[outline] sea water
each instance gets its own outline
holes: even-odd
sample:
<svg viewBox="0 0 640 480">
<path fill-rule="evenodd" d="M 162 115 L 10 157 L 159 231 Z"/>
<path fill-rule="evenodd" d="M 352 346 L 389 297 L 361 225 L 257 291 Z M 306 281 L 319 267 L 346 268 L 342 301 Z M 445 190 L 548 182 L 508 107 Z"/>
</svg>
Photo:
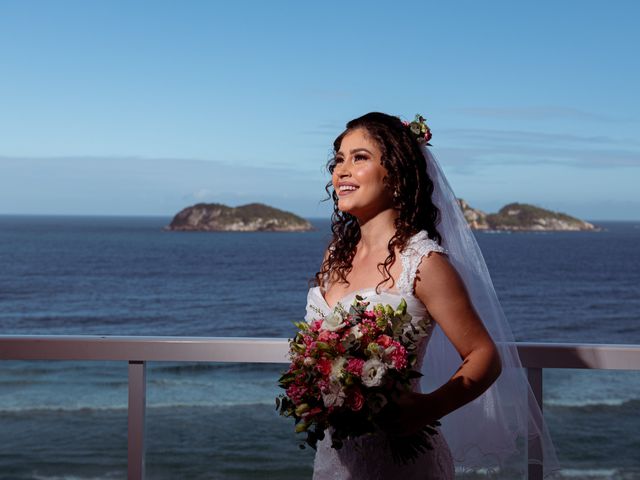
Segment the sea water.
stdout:
<svg viewBox="0 0 640 480">
<path fill-rule="evenodd" d="M 298 233 L 183 233 L 163 231 L 170 217 L 100 217 L 0 216 L 0 334 L 238 336 L 291 338 L 295 330 L 292 322 L 303 320 L 309 279 L 316 273 L 329 238 L 329 223 L 322 219 L 311 219 L 318 230 Z M 293 420 L 277 415 L 274 398 L 283 391 L 276 386 L 284 364 L 186 363 L 149 362 L 147 377 L 147 475 L 153 479 L 188 479 L 311 478 L 314 450 L 298 448 L 303 436 L 293 434 Z M 640 344 L 640 222 L 593 222 L 606 228 L 604 232 L 475 233 L 516 341 Z M 127 440 L 127 366 L 125 362 L 44 362 L 4 361 L 0 365 L 0 479 L 71 479 L 126 478 Z M 544 411 L 567 478 L 640 478 L 640 371 L 550 370 L 544 372 Z"/>
</svg>

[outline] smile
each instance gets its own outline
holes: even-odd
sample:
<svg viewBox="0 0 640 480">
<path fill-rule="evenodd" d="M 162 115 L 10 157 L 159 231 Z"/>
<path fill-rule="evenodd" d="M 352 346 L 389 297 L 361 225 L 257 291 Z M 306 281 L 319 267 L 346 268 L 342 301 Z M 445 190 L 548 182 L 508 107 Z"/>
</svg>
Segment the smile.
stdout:
<svg viewBox="0 0 640 480">
<path fill-rule="evenodd" d="M 343 196 L 348 195 L 354 192 L 358 187 L 346 185 L 339 187 L 338 192 L 337 192 L 339 196 Z"/>
</svg>

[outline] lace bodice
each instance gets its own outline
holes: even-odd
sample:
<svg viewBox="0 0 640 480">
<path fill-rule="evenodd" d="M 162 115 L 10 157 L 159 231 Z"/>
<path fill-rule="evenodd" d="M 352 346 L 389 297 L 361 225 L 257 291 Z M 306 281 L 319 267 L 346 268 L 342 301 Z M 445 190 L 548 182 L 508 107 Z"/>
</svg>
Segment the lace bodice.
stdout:
<svg viewBox="0 0 640 480">
<path fill-rule="evenodd" d="M 330 431 L 325 431 L 325 438 L 319 442 L 315 458 L 313 480 L 388 480 L 398 478 L 405 480 L 425 480 L 430 479 L 453 480 L 454 474 L 453 462 L 447 443 L 441 433 L 433 437 L 434 449 L 427 451 L 418 458 L 415 464 L 398 466 L 393 463 L 385 437 L 374 436 L 346 441 L 342 449 L 336 450 L 331 447 Z M 427 232 L 423 230 L 411 237 L 400 255 L 402 271 L 397 281 L 397 291 L 386 289 L 379 289 L 380 293 L 376 293 L 375 287 L 355 290 L 348 293 L 337 301 L 347 308 L 358 294 L 370 301 L 372 305 L 377 303 L 390 304 L 395 307 L 403 297 L 407 303 L 407 310 L 414 321 L 430 316 L 424 304 L 414 295 L 414 286 L 417 269 L 423 257 L 433 251 L 448 253 L 446 249 L 428 237 Z M 327 285 L 327 277 L 324 285 L 311 288 L 308 293 L 305 319 L 308 323 L 319 316 L 314 307 L 324 314 L 330 313 L 332 309 L 327 303 L 324 296 Z M 417 362 L 413 369 L 420 370 L 429 339 L 436 324 L 432 320 L 429 334 L 420 340 L 417 351 Z M 413 390 L 420 393 L 420 378 L 412 382 Z"/>
<path fill-rule="evenodd" d="M 382 293 L 399 297 L 404 297 L 408 304 L 416 309 L 415 313 L 422 315 L 427 314 L 426 308 L 414 295 L 414 284 L 418 267 L 424 255 L 428 255 L 432 251 L 448 253 L 446 249 L 433 240 L 429 238 L 427 232 L 422 230 L 410 238 L 405 247 L 399 254 L 403 269 L 397 281 L 397 293 L 387 289 L 379 289 Z M 329 312 L 331 308 L 326 301 L 324 295 L 328 286 L 328 276 L 325 274 L 324 285 L 311 288 L 308 295 L 307 314 L 305 318 L 308 322 L 312 319 L 315 312 L 309 310 L 310 304 L 314 304 L 325 312 Z M 337 301 L 344 305 L 351 297 L 351 302 L 356 295 L 375 294 L 375 287 L 354 290 L 348 293 Z"/>
<path fill-rule="evenodd" d="M 400 255 L 403 268 L 400 276 L 398 280 L 398 291 L 404 295 L 413 297 L 416 273 L 423 256 L 427 255 L 432 251 L 443 253 L 448 253 L 446 249 L 433 240 L 429 238 L 427 232 L 423 230 L 412 237 Z"/>
</svg>

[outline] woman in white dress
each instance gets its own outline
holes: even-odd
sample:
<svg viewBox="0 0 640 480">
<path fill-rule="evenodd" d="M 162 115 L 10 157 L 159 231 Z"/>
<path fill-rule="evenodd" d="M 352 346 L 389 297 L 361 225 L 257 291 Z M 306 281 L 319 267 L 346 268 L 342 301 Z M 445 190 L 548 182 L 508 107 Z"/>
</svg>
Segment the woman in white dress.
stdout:
<svg viewBox="0 0 640 480">
<path fill-rule="evenodd" d="M 422 363 L 434 330 L 437 326 L 457 354 L 457 367 L 439 387 L 427 393 L 422 393 L 419 378 L 413 384 L 413 391 L 397 395 L 394 401 L 398 410 L 385 409 L 385 429 L 389 434 L 347 440 L 341 449 L 331 448 L 331 430 L 325 431 L 325 438 L 318 442 L 314 465 L 314 480 L 385 479 L 454 479 L 454 467 L 483 466 L 481 459 L 489 458 L 492 452 L 482 450 L 482 418 L 476 415 L 477 426 L 467 420 L 465 437 L 476 444 L 473 449 L 455 434 L 455 451 L 450 447 L 444 427 L 433 438 L 433 449 L 421 454 L 415 462 L 400 466 L 393 462 L 387 442 L 399 435 L 409 435 L 438 420 L 444 421 L 448 415 L 481 396 L 501 376 L 503 356 L 477 310 L 469 293 L 469 284 L 455 267 L 438 226 L 444 214 L 434 202 L 434 190 L 445 184 L 436 184 L 427 167 L 426 145 L 431 135 L 421 116 L 410 124 L 394 116 L 372 112 L 349 122 L 345 131 L 335 139 L 333 155 L 327 166 L 333 178 L 325 188 L 334 202 L 332 225 L 333 236 L 308 296 L 307 322 L 317 316 L 315 308 L 327 313 L 339 302 L 346 306 L 352 303 L 357 293 L 373 303 L 397 304 L 404 298 L 413 317 L 430 317 L 432 326 L 431 334 L 421 340 L 416 368 L 432 379 L 442 374 L 443 367 L 434 360 L 429 364 Z M 481 415 L 495 417 L 485 403 L 476 410 Z M 489 429 L 486 433 L 515 439 L 502 431 Z M 457 234 L 450 228 L 451 240 Z M 494 465 L 494 457 L 485 466 Z M 462 429 L 459 421 L 455 431 Z"/>
<path fill-rule="evenodd" d="M 403 295 L 407 301 L 411 316 L 430 314 L 454 345 L 463 360 L 462 365 L 449 382 L 434 392 L 424 393 L 413 391 L 398 397 L 399 413 L 389 417 L 387 429 L 391 434 L 411 434 L 482 394 L 500 374 L 501 364 L 497 349 L 474 309 L 460 277 L 447 259 L 444 251 L 434 239 L 439 239 L 436 225 L 437 209 L 428 199 L 431 187 L 424 164 L 414 164 L 423 159 L 415 136 L 400 120 L 386 119 L 378 114 L 380 124 L 350 128 L 336 140 L 334 157 L 330 166 L 336 200 L 334 218 L 334 238 L 318 276 L 327 280 L 315 293 L 327 309 L 332 309 L 338 301 L 347 302 L 358 293 L 375 303 L 384 302 L 395 306 Z M 369 444 L 361 463 L 348 444 L 343 451 L 330 450 L 330 432 L 319 447 L 314 478 L 371 478 L 371 473 L 388 479 L 400 473 L 385 450 Z M 445 440 L 440 435 L 434 449 L 421 456 L 419 467 L 412 464 L 403 475 L 414 473 L 410 478 L 453 478 L 453 463 Z M 389 128 L 383 120 L 392 120 L 399 130 L 394 136 L 384 135 Z M 336 471 L 344 467 L 352 470 L 335 476 Z"/>
</svg>

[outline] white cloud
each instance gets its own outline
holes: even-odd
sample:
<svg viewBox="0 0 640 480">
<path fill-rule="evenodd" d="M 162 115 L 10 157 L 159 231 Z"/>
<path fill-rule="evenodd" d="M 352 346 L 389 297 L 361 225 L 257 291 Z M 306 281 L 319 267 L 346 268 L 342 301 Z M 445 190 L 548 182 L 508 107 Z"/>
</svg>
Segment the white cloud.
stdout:
<svg viewBox="0 0 640 480">
<path fill-rule="evenodd" d="M 602 122 L 615 122 L 630 121 L 634 119 L 618 117 L 591 112 L 571 107 L 553 106 L 529 106 L 527 107 L 472 107 L 452 108 L 451 111 L 478 117 L 511 118 L 530 120 L 572 119 L 599 121 Z"/>
<path fill-rule="evenodd" d="M 640 142 L 635 139 L 610 137 L 605 135 L 582 135 L 521 130 L 507 130 L 471 128 L 461 129 L 444 129 L 438 132 L 443 140 L 435 150 L 437 156 L 444 158 L 444 164 L 460 173 L 473 173 L 484 167 L 491 165 L 562 165 L 580 168 L 601 168 L 640 167 Z M 456 144 L 450 147 L 446 144 Z"/>
</svg>

